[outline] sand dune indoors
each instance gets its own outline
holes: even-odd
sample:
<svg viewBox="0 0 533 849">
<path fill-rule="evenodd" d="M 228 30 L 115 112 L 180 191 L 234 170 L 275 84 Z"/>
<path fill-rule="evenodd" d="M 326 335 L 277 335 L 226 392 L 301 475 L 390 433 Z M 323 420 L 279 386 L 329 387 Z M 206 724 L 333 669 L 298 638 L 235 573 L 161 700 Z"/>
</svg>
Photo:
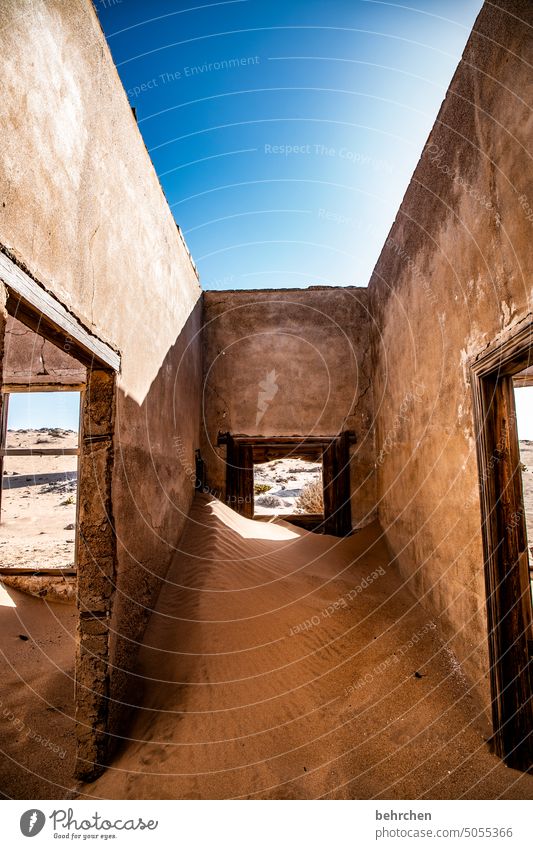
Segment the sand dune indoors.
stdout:
<svg viewBox="0 0 533 849">
<path fill-rule="evenodd" d="M 104 798 L 372 798 L 441 798 L 500 794 L 519 797 L 531 792 L 533 778 L 508 770 L 489 753 L 482 737 L 483 723 L 469 699 L 466 685 L 437 637 L 434 623 L 400 582 L 375 524 L 346 539 L 313 534 L 284 523 L 268 524 L 243 518 L 213 498 L 200 496 L 193 505 L 179 553 L 175 556 L 140 650 L 138 702 L 121 748 L 107 771 L 93 784 L 84 784 L 80 795 Z"/>
</svg>

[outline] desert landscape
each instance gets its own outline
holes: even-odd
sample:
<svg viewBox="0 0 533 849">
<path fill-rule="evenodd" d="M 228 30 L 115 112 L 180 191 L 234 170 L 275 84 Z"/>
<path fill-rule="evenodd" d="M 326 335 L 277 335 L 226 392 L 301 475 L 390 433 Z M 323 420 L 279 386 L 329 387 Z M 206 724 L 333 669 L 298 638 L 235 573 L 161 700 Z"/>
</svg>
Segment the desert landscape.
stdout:
<svg viewBox="0 0 533 849">
<path fill-rule="evenodd" d="M 31 449 L 34 453 L 27 456 L 5 456 L 4 461 L 0 532 L 0 556 L 2 567 L 61 569 L 74 568 L 77 474 L 77 457 L 71 454 L 65 455 L 63 450 L 77 448 L 78 436 L 76 431 L 57 428 L 7 430 L 6 448 Z M 40 449 L 57 449 L 57 454 L 39 454 Z"/>
<path fill-rule="evenodd" d="M 529 440 L 520 440 L 520 454 L 523 466 L 522 469 L 522 477 L 524 506 L 528 543 L 530 571 L 532 594 L 533 596 L 533 441 Z"/>
<path fill-rule="evenodd" d="M 527 532 L 530 549 L 533 547 L 533 441 L 527 440 L 521 440 L 519 444 L 520 446 L 520 454 L 523 465 L 522 474 L 524 505 L 525 511 Z"/>
<path fill-rule="evenodd" d="M 308 488 L 314 484 L 322 483 L 322 466 L 318 463 L 288 457 L 254 465 L 254 515 L 288 515 L 296 513 L 323 512 L 323 503 L 319 509 L 308 509 L 304 490 L 308 492 Z"/>
<path fill-rule="evenodd" d="M 1 563 L 3 567 L 74 568 L 74 559 L 77 475 L 76 456 L 63 454 L 64 449 L 76 448 L 78 437 L 76 431 L 58 428 L 11 430 L 7 432 L 6 448 L 34 449 L 32 456 L 7 456 L 4 460 L 0 538 Z M 292 514 L 310 512 L 302 506 L 300 500 L 305 488 L 322 481 L 322 469 L 320 464 L 299 459 L 287 458 L 254 465 L 254 516 L 287 516 Z M 524 468 L 522 474 L 527 533 L 531 552 L 533 548 L 533 440 L 520 440 L 520 453 Z M 57 454 L 38 454 L 41 448 L 57 448 Z M 533 564 L 533 552 L 529 559 Z"/>
</svg>

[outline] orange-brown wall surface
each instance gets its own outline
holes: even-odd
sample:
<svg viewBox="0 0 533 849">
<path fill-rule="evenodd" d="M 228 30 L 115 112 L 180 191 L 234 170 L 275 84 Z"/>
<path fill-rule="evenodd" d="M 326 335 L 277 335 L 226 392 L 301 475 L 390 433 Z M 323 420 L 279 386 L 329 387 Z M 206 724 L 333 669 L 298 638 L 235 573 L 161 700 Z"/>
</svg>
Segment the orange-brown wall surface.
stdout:
<svg viewBox="0 0 533 849">
<path fill-rule="evenodd" d="M 225 448 L 216 446 L 219 432 L 260 436 L 280 436 L 335 435 L 344 430 L 354 430 L 357 442 L 351 447 L 350 469 L 352 526 L 359 527 L 368 524 L 375 516 L 374 452 L 370 349 L 371 322 L 368 305 L 368 290 L 364 288 L 312 287 L 305 289 L 204 292 L 204 382 L 202 408 L 202 448 L 209 487 L 224 499 L 226 474 Z"/>
<path fill-rule="evenodd" d="M 34 2 L 30 0 L 3 0 L 0 10 L 0 51 L 2 56 L 0 134 L 0 244 L 89 331 L 121 353 L 121 371 L 117 378 L 112 503 L 118 545 L 116 581 L 111 627 L 113 672 L 110 692 L 115 712 L 126 693 L 125 672 L 132 667 L 144 626 L 178 542 L 193 495 L 193 484 L 176 451 L 176 436 L 181 439 L 182 453 L 191 462 L 198 444 L 201 377 L 200 327 L 201 293 L 196 272 L 163 194 L 90 0 Z"/>
<path fill-rule="evenodd" d="M 372 277 L 369 294 L 377 330 L 374 336 L 374 395 L 379 519 L 402 574 L 428 610 L 438 618 L 442 630 L 481 706 L 488 711 L 490 695 L 478 479 L 468 360 L 531 313 L 533 289 L 533 185 L 532 181 L 533 127 L 531 69 L 533 58 L 533 4 L 524 0 L 498 0 L 484 5 Z"/>
</svg>

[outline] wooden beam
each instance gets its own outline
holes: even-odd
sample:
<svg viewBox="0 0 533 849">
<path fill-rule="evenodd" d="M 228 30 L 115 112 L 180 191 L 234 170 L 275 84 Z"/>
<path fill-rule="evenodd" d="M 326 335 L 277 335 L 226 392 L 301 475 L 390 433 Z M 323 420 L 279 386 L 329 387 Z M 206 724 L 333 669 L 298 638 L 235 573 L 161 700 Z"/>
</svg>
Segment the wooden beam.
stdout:
<svg viewBox="0 0 533 849">
<path fill-rule="evenodd" d="M 514 377 L 518 374 L 531 366 L 533 345 L 533 317 L 529 315 L 515 327 L 508 330 L 503 338 L 491 344 L 470 359 L 468 364 L 471 371 L 479 379 L 492 375 L 510 375 Z"/>
<path fill-rule="evenodd" d="M 79 454 L 79 448 L 57 448 L 6 448 L 0 449 L 0 456 L 59 456 L 63 455 L 67 456 Z"/>
<path fill-rule="evenodd" d="M 302 436 L 262 438 L 245 437 L 234 436 L 234 441 L 239 444 L 268 445 L 266 446 L 289 445 L 293 447 L 300 445 L 317 445 L 329 444 L 336 436 L 300 437 Z"/>
<path fill-rule="evenodd" d="M 278 519 L 293 524 L 306 530 L 314 531 L 318 530 L 320 533 L 324 533 L 324 514 L 273 514 L 257 514 L 253 516 L 254 520 L 261 521 L 267 523 L 274 521 Z"/>
<path fill-rule="evenodd" d="M 269 437 L 230 434 L 235 444 L 243 444 L 272 446 L 289 445 L 293 447 L 297 445 L 329 445 L 340 435 L 338 434 L 310 436 L 292 435 Z M 228 434 L 220 434 L 217 443 L 218 445 L 226 444 Z M 354 433 L 348 432 L 352 441 L 354 438 Z"/>
<path fill-rule="evenodd" d="M 117 372 L 120 370 L 120 354 L 86 329 L 57 299 L 34 280 L 5 254 L 0 252 L 0 278 L 5 284 L 8 290 L 7 308 L 9 313 L 14 315 L 38 333 L 85 364 L 92 366 L 96 362 Z"/>
<path fill-rule="evenodd" d="M 254 464 L 259 464 L 285 458 L 298 459 L 304 459 L 309 462 L 321 463 L 322 456 L 326 448 L 326 444 L 320 443 L 310 445 L 300 446 L 294 443 L 281 443 L 278 445 L 267 445 L 261 444 L 252 446 L 253 458 Z"/>
<path fill-rule="evenodd" d="M 16 567 L 0 567 L 0 575 L 13 576 L 21 575 L 40 576 L 56 576 L 60 577 L 65 576 L 75 576 L 77 573 L 75 569 L 68 568 L 68 569 L 57 568 L 57 569 L 46 568 Z"/>
<path fill-rule="evenodd" d="M 84 382 L 74 381 L 70 384 L 69 381 L 53 383 L 49 382 L 41 383 L 33 379 L 24 383 L 19 382 L 15 383 L 4 383 L 0 389 L 3 394 L 8 394 L 28 392 L 61 392 L 65 391 L 74 392 L 80 392 L 84 390 L 86 385 Z"/>
</svg>

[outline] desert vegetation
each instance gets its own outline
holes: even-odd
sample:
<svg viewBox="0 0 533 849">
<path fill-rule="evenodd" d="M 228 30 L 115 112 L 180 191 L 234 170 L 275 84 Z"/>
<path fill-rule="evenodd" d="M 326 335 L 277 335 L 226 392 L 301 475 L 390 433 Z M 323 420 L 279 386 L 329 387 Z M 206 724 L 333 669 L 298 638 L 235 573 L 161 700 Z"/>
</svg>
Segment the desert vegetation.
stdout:
<svg viewBox="0 0 533 849">
<path fill-rule="evenodd" d="M 308 514 L 322 514 L 324 510 L 322 477 L 320 476 L 318 479 L 304 486 L 300 494 L 296 500 L 296 512 Z"/>
</svg>

